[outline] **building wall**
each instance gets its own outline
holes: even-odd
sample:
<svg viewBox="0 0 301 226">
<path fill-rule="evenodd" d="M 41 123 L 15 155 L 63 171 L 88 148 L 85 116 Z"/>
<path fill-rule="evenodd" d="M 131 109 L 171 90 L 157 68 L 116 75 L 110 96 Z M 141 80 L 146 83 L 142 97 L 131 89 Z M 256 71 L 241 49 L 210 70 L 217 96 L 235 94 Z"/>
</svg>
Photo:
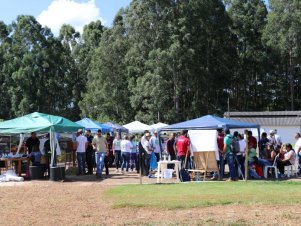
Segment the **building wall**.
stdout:
<svg viewBox="0 0 301 226">
<path fill-rule="evenodd" d="M 301 132 L 300 126 L 263 126 L 264 130 L 268 133 L 269 133 L 269 131 L 273 129 L 277 129 L 277 134 L 279 134 L 281 136 L 283 144 L 284 143 L 291 143 L 294 147 L 294 145 L 296 141 L 294 138 L 296 132 Z"/>
<path fill-rule="evenodd" d="M 266 132 L 269 136 L 269 131 L 275 129 L 277 129 L 277 134 L 279 134 L 281 136 L 283 144 L 284 143 L 291 143 L 294 147 L 295 142 L 296 142 L 294 138 L 296 132 L 301 132 L 301 127 L 299 126 L 261 126 L 260 129 L 260 135 L 262 132 Z M 254 138 L 255 136 L 258 140 L 258 134 L 257 129 L 247 129 L 252 131 Z M 231 129 L 231 133 L 232 135 L 234 131 L 238 131 L 238 132 L 243 134 L 245 129 Z"/>
</svg>

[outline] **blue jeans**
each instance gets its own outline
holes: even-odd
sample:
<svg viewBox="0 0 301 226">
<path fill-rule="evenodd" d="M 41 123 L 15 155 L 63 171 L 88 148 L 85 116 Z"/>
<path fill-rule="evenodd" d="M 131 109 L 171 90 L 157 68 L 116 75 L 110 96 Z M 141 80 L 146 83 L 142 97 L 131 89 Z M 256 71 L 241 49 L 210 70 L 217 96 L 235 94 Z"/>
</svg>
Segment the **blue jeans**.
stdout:
<svg viewBox="0 0 301 226">
<path fill-rule="evenodd" d="M 128 171 L 130 163 L 130 153 L 128 152 L 122 152 L 122 162 L 121 169 L 123 172 L 124 168 L 125 167 L 126 167 L 126 171 Z"/>
<path fill-rule="evenodd" d="M 132 171 L 134 168 L 135 165 L 135 169 L 138 171 L 139 169 L 139 165 L 138 160 L 137 153 L 131 153 L 130 156 L 130 167 Z"/>
<path fill-rule="evenodd" d="M 115 165 L 117 170 L 118 170 L 120 165 L 121 165 L 121 159 L 122 161 L 121 156 L 121 150 L 115 150 L 114 157 L 115 155 Z"/>
<path fill-rule="evenodd" d="M 105 153 L 106 152 L 97 152 L 95 153 L 96 169 L 96 173 L 97 175 L 101 175 L 104 167 Z"/>
<path fill-rule="evenodd" d="M 78 168 L 78 174 L 84 174 L 85 172 L 85 167 L 86 157 L 86 153 L 84 152 L 77 152 L 77 156 Z"/>
<path fill-rule="evenodd" d="M 219 152 L 219 161 L 217 161 L 217 163 L 219 170 L 219 175 L 221 179 L 224 177 L 224 170 L 225 166 L 224 168 L 225 163 L 224 163 L 225 161 L 224 156 L 223 154 Z M 214 172 L 213 177 L 215 178 L 219 177 L 218 176 L 217 172 Z"/>
<path fill-rule="evenodd" d="M 271 162 L 265 159 L 258 158 L 258 165 L 265 167 L 267 166 L 271 166 L 273 164 Z"/>
<path fill-rule="evenodd" d="M 235 163 L 234 154 L 232 153 L 227 153 L 226 156 L 227 161 L 229 168 L 230 173 L 230 177 L 232 180 L 237 179 L 237 175 L 235 167 Z"/>
<path fill-rule="evenodd" d="M 241 155 L 236 155 L 236 159 L 237 161 L 235 165 L 236 165 L 236 170 L 237 174 L 239 171 L 238 169 L 239 167 L 244 178 L 245 172 L 245 157 Z"/>
</svg>

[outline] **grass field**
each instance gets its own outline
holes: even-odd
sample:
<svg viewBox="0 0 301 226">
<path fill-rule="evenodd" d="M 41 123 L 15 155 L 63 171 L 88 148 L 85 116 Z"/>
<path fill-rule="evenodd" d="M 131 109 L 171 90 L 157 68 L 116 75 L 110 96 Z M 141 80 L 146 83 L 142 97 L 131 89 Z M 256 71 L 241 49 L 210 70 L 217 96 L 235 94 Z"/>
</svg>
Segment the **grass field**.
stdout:
<svg viewBox="0 0 301 226">
<path fill-rule="evenodd" d="M 297 182 L 247 182 L 213 183 L 199 183 L 147 185 L 125 185 L 113 188 L 112 188 L 106 192 L 106 198 L 110 199 L 113 203 L 113 208 L 130 207 L 150 207 L 172 209 L 203 207 L 219 205 L 228 205 L 232 204 L 249 205 L 296 205 L 301 204 L 301 183 Z"/>
</svg>

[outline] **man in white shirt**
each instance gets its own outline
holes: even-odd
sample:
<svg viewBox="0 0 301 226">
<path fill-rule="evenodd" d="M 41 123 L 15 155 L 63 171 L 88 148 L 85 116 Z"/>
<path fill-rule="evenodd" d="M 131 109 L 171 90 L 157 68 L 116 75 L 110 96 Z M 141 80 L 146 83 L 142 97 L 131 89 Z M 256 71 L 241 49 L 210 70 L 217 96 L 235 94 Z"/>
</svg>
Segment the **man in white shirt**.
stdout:
<svg viewBox="0 0 301 226">
<path fill-rule="evenodd" d="M 145 175 L 151 176 L 150 175 L 150 171 L 149 173 L 150 167 L 150 163 L 151 155 L 152 151 L 150 143 L 150 137 L 151 139 L 150 133 L 146 133 L 144 136 L 145 138 L 143 143 L 142 144 L 143 147 L 146 153 L 144 153 L 144 159 Z"/>
<path fill-rule="evenodd" d="M 122 163 L 121 168 L 122 174 L 124 171 L 124 167 L 126 167 L 126 171 L 127 173 L 129 168 L 130 162 L 130 157 L 131 149 L 133 148 L 132 144 L 129 140 L 129 138 L 126 134 L 121 142 L 121 147 Z"/>
<path fill-rule="evenodd" d="M 76 150 L 78 166 L 78 175 L 84 175 L 85 173 L 85 169 L 86 155 L 86 151 L 88 144 L 88 142 L 87 137 L 83 136 L 83 131 L 84 130 L 80 129 L 78 131 L 79 136 L 76 139 L 77 148 Z"/>
<path fill-rule="evenodd" d="M 160 160 L 161 148 L 159 142 L 157 131 L 155 131 L 154 130 L 153 135 L 151 138 L 151 146 L 156 156 L 157 162 L 161 161 Z"/>
<path fill-rule="evenodd" d="M 274 129 L 274 135 L 276 143 L 276 144 L 281 146 L 282 145 L 282 141 L 281 136 L 277 134 L 277 129 Z"/>
<path fill-rule="evenodd" d="M 96 170 L 96 176 L 97 178 L 101 178 L 102 177 L 102 173 L 105 163 L 107 163 L 107 158 L 106 154 L 107 150 L 107 144 L 106 140 L 102 135 L 102 131 L 98 129 L 97 134 L 93 139 L 92 141 L 93 149 L 97 152 L 95 152 Z M 106 175 L 108 175 L 109 174 L 108 167 L 106 167 Z"/>
</svg>

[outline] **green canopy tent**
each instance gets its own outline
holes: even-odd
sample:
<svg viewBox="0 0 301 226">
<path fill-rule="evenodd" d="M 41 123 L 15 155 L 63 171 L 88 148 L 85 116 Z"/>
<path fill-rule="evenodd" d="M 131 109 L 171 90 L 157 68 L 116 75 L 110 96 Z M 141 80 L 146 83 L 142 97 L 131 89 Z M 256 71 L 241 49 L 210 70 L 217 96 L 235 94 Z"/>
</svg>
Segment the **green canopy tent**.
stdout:
<svg viewBox="0 0 301 226">
<path fill-rule="evenodd" d="M 51 154 L 52 152 L 51 159 L 51 166 L 53 166 L 54 154 L 55 147 L 56 143 L 55 132 L 74 132 L 78 130 L 83 128 L 83 127 L 63 117 L 57 116 L 36 112 L 30 114 L 10 120 L 5 121 L 0 123 L 0 134 L 12 135 L 13 134 L 23 134 L 34 132 L 38 132 L 42 133 L 45 132 L 50 133 L 50 140 Z M 23 138 L 24 140 L 24 135 Z"/>
</svg>

